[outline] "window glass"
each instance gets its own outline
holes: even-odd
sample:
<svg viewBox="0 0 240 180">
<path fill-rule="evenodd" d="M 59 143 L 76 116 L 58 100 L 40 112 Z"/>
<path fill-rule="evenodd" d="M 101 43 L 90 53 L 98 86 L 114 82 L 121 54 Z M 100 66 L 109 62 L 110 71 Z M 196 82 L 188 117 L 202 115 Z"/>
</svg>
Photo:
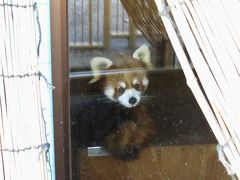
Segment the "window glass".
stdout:
<svg viewBox="0 0 240 180">
<path fill-rule="evenodd" d="M 210 179 L 228 178 L 221 164 L 217 162 L 217 156 L 215 150 L 216 140 L 210 128 L 186 83 L 185 77 L 169 42 L 159 42 L 159 45 L 152 45 L 136 27 L 119 0 L 69 0 L 69 59 L 71 90 L 71 132 L 73 179 L 80 179 L 193 179 L 197 178 Z"/>
</svg>

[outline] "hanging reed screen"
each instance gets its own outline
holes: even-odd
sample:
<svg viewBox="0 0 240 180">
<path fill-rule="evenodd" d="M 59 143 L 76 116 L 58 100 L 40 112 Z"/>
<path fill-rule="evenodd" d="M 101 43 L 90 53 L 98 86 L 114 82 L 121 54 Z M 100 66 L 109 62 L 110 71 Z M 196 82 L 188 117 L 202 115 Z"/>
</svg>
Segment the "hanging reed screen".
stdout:
<svg viewBox="0 0 240 180">
<path fill-rule="evenodd" d="M 37 24 L 37 5 L 28 0 L 14 1 L 16 0 L 0 0 L 0 87 L 0 180 L 9 179 L 19 180 L 22 179 L 48 179 L 48 155 L 49 145 L 46 139 L 45 124 L 42 111 L 41 101 L 40 80 L 43 76 L 39 71 L 37 58 L 39 42 L 36 37 Z"/>
<path fill-rule="evenodd" d="M 240 23 L 240 0 L 180 0 L 156 0 L 162 20 L 175 51 L 178 57 L 186 77 L 187 83 L 191 89 L 201 108 L 219 143 L 218 148 L 219 158 L 230 174 L 234 178 L 240 178 L 240 116 L 239 106 L 240 98 Z"/>
</svg>

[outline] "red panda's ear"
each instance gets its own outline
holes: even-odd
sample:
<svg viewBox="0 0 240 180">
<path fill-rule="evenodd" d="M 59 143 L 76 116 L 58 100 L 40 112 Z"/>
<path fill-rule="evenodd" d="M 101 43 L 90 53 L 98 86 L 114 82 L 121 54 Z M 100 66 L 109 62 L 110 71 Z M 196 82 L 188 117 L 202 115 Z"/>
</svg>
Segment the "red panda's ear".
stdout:
<svg viewBox="0 0 240 180">
<path fill-rule="evenodd" d="M 93 74 L 93 78 L 90 82 L 89 80 L 89 84 L 92 83 L 94 83 L 100 79 L 101 71 L 107 69 L 111 67 L 113 63 L 112 62 L 112 61 L 106 58 L 100 57 L 97 57 L 93 58 L 90 62 L 91 69 Z"/>
<path fill-rule="evenodd" d="M 152 68 L 151 57 L 151 53 L 149 47 L 145 44 L 144 44 L 138 48 L 133 54 L 133 58 L 140 60 L 142 63 L 146 65 L 148 69 L 151 69 Z"/>
</svg>

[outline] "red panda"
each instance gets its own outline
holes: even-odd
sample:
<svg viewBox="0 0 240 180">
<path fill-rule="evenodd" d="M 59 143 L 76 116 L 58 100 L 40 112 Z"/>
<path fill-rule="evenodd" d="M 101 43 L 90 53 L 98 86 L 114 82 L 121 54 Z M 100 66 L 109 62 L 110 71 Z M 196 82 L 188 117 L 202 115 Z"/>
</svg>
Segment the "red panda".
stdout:
<svg viewBox="0 0 240 180">
<path fill-rule="evenodd" d="M 137 158 L 140 151 L 145 145 L 147 145 L 155 134 L 155 127 L 154 122 L 144 105 L 142 97 L 147 89 L 149 82 L 147 71 L 151 69 L 152 67 L 150 50 L 146 45 L 142 45 L 133 53 L 132 57 L 125 55 L 120 55 L 111 60 L 103 57 L 96 57 L 91 60 L 90 64 L 93 75 L 93 79 L 89 82 L 90 84 L 98 82 L 104 95 L 110 100 L 122 106 L 114 106 L 116 114 L 112 114 L 114 121 L 118 121 L 112 130 L 105 134 L 104 139 L 105 149 L 112 155 L 117 158 L 124 159 L 133 159 Z M 103 75 L 106 70 L 113 73 Z"/>
</svg>

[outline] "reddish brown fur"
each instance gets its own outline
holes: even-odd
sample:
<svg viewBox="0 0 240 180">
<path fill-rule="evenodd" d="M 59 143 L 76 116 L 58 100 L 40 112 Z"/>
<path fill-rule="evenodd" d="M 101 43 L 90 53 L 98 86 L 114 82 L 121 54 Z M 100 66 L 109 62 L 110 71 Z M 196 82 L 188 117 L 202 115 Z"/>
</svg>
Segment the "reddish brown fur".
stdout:
<svg viewBox="0 0 240 180">
<path fill-rule="evenodd" d="M 140 60 L 134 59 L 132 57 L 124 55 L 121 56 L 117 56 L 113 61 L 113 66 L 109 68 L 111 69 L 109 70 L 114 70 L 118 71 L 125 70 L 123 71 L 129 70 L 128 72 L 124 73 L 123 73 L 108 75 L 105 78 L 105 82 L 103 88 L 105 88 L 110 85 L 111 86 L 115 88 L 115 92 L 114 96 L 115 98 L 119 96 L 118 88 L 120 87 L 118 83 L 122 81 L 125 82 L 126 86 L 126 89 L 133 88 L 133 81 L 136 77 L 139 80 L 140 84 L 139 91 L 145 92 L 146 88 L 142 83 L 143 78 L 146 76 L 146 70 L 147 68 Z"/>
<path fill-rule="evenodd" d="M 155 126 L 153 121 L 147 110 L 147 108 L 140 104 L 135 107 L 130 109 L 131 114 L 128 119 L 124 120 L 116 129 L 106 136 L 105 141 L 105 146 L 108 152 L 110 152 L 114 156 L 121 159 L 134 159 L 138 157 L 139 152 L 152 138 L 155 134 Z M 114 99 L 121 95 L 118 90 L 120 86 L 118 82 L 124 82 L 126 85 L 126 89 L 134 88 L 133 81 L 136 78 L 140 84 L 139 85 L 139 91 L 144 92 L 147 88 L 142 84 L 142 80 L 146 77 L 146 72 L 147 68 L 145 64 L 138 60 L 128 56 L 119 56 L 112 60 L 114 65 L 110 67 L 110 70 L 118 72 L 121 72 L 121 70 L 130 71 L 126 73 L 120 73 L 108 75 L 103 78 L 103 89 L 109 86 L 114 87 L 115 92 Z"/>
<path fill-rule="evenodd" d="M 155 128 L 154 123 L 152 119 L 149 115 L 146 108 L 143 106 L 139 105 L 134 109 L 133 113 L 134 113 L 133 117 L 137 117 L 132 121 L 127 121 L 121 124 L 119 128 L 106 137 L 106 148 L 110 153 L 116 157 L 118 157 L 124 159 L 133 159 L 137 157 L 138 155 L 139 150 L 145 146 L 152 138 L 155 134 Z"/>
</svg>

